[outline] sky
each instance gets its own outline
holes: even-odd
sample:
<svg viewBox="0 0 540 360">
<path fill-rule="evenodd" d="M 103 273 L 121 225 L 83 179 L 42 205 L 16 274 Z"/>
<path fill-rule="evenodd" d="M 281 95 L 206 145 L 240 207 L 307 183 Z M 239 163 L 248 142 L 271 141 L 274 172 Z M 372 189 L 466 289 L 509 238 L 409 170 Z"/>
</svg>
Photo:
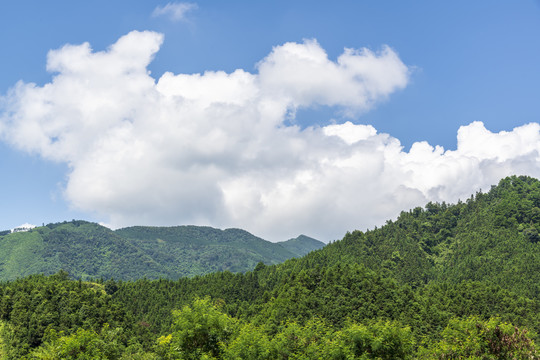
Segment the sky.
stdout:
<svg viewBox="0 0 540 360">
<path fill-rule="evenodd" d="M 38 225 L 74 219 L 94 221 L 115 229 L 135 225 L 171 226 L 188 224 L 245 229 L 267 240 L 279 241 L 305 234 L 326 242 L 342 238 L 347 231 L 371 229 L 397 217 L 400 212 L 432 201 L 454 203 L 498 183 L 501 178 L 514 174 L 540 177 L 540 1 L 338 1 L 202 1 L 184 2 L 116 0 L 112 1 L 7 0 L 0 3 L 0 192 L 2 203 L 0 229 L 10 229 L 26 223 Z"/>
</svg>

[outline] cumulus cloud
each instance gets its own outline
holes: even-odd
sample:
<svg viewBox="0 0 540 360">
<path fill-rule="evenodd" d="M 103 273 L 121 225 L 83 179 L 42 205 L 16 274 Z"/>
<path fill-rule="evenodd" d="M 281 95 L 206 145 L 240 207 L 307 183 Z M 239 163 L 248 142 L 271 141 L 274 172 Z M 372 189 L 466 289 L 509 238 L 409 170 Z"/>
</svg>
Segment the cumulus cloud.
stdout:
<svg viewBox="0 0 540 360">
<path fill-rule="evenodd" d="M 367 109 L 396 90 L 405 87 L 408 81 L 408 69 L 401 61 L 395 52 L 385 45 L 378 55 L 367 49 L 356 50 L 348 49 L 334 62 L 329 60 L 325 52 L 315 40 L 308 40 L 301 44 L 295 43 L 287 43 L 277 47 L 258 65 L 260 86 L 266 96 L 281 100 L 285 103 L 297 107 L 307 107 L 316 104 L 332 106 L 337 105 L 345 106 L 349 111 L 362 111 Z"/>
<path fill-rule="evenodd" d="M 186 3 L 180 2 L 182 3 L 169 3 L 164 6 L 157 6 L 151 15 L 155 17 L 160 16 L 169 16 L 172 21 L 178 21 L 185 20 L 186 14 L 191 11 L 197 9 L 197 5 L 194 3 Z"/>
<path fill-rule="evenodd" d="M 54 74 L 52 81 L 42 86 L 20 82 L 0 99 L 0 138 L 15 148 L 70 165 L 64 196 L 75 208 L 100 215 L 106 223 L 116 227 L 138 224 L 159 225 L 195 224 L 222 227 L 241 227 L 270 240 L 282 240 L 303 232 L 326 241 L 339 238 L 348 230 L 371 227 L 397 215 L 400 211 L 432 201 L 454 202 L 511 174 L 524 174 L 540 177 L 540 126 L 535 122 L 506 132 L 492 133 L 479 121 L 458 129 L 458 149 L 451 151 L 423 142 L 415 143 L 407 153 L 396 138 L 377 131 L 374 127 L 350 122 L 301 129 L 287 121 L 297 108 L 316 106 L 336 106 L 352 116 L 366 111 L 408 84 L 409 70 L 390 47 L 384 47 L 379 51 L 346 49 L 336 61 L 331 60 L 315 40 L 277 46 L 259 62 L 255 74 L 239 69 L 231 73 L 208 71 L 202 74 L 165 74 L 156 80 L 146 70 L 163 41 L 163 36 L 153 32 L 130 32 L 105 51 L 93 52 L 89 44 L 69 45 L 49 53 L 46 68 Z"/>
</svg>

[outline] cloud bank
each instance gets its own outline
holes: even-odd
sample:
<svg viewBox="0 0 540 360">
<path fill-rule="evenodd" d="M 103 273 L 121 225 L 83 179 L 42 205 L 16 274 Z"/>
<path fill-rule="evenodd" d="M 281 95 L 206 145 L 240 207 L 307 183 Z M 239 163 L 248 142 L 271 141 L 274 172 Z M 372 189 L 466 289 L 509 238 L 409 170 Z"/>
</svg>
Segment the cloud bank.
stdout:
<svg viewBox="0 0 540 360">
<path fill-rule="evenodd" d="M 47 69 L 54 74 L 52 81 L 43 86 L 19 82 L 0 101 L 0 138 L 15 148 L 70 165 L 64 194 L 69 203 L 77 209 L 97 214 L 114 227 L 138 224 L 159 225 L 195 224 L 222 227 L 240 227 L 271 240 L 281 240 L 303 233 L 325 240 L 341 238 L 347 230 L 370 228 L 394 217 L 402 210 L 434 201 L 454 202 L 481 188 L 487 189 L 502 177 L 513 174 L 526 174 L 540 178 L 540 124 L 527 124 L 508 132 L 492 133 L 479 121 L 458 129 L 456 150 L 451 151 L 423 142 L 416 142 L 408 152 L 404 151 L 399 140 L 368 125 L 346 123 L 302 128 L 289 124 L 296 110 L 316 106 L 338 106 L 346 115 L 355 116 L 368 110 L 408 84 L 409 70 L 391 48 L 384 47 L 379 51 L 347 49 L 333 62 L 315 40 L 277 46 L 257 64 L 257 73 L 252 73 L 239 69 L 231 73 L 208 71 L 202 74 L 165 74 L 156 80 L 146 70 L 163 41 L 162 34 L 147 32 L 129 32 L 104 52 L 93 52 L 89 44 L 67 45 L 48 54 Z"/>
</svg>

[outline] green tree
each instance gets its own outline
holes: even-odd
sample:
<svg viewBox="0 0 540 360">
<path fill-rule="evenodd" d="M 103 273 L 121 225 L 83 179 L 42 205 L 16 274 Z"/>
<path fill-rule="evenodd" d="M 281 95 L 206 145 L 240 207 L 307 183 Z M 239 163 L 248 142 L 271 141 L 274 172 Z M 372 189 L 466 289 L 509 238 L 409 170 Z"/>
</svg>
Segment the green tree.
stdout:
<svg viewBox="0 0 540 360">
<path fill-rule="evenodd" d="M 158 338 L 158 352 L 166 359 L 217 359 L 221 358 L 224 351 L 237 327 L 237 320 L 224 313 L 219 309 L 223 304 L 213 304 L 209 297 L 201 299 L 196 299 L 191 306 L 184 306 L 180 311 L 173 311 L 173 317 L 172 334 Z"/>
<path fill-rule="evenodd" d="M 232 340 L 229 346 L 225 350 L 224 355 L 224 359 L 231 360 L 258 359 L 261 360 L 272 359 L 271 355 L 270 342 L 269 338 L 265 332 L 260 328 L 249 323 L 242 326 L 234 340 Z"/>
<path fill-rule="evenodd" d="M 4 322 L 0 321 L 0 359 L 5 359 L 7 356 L 7 347 L 5 343 L 4 337 L 9 336 L 10 336 L 8 327 L 7 326 Z"/>
<path fill-rule="evenodd" d="M 278 360 L 295 359 L 301 359 L 305 360 L 312 359 L 346 359 L 350 354 L 344 346 L 339 332 L 336 333 L 332 327 L 322 320 L 317 318 L 308 320 L 304 327 L 295 322 L 289 322 L 272 338 L 270 346 L 271 350 L 270 358 Z"/>
<path fill-rule="evenodd" d="M 492 318 L 486 321 L 482 321 L 477 317 L 473 316 L 463 319 L 451 319 L 448 325 L 443 331 L 441 340 L 432 344 L 426 349 L 421 349 L 419 353 L 421 358 L 432 359 L 474 359 L 483 360 L 494 359 L 503 360 L 540 359 L 540 354 L 536 351 L 535 346 L 526 329 L 521 330 L 511 324 L 503 322 L 498 318 Z"/>
<path fill-rule="evenodd" d="M 30 354 L 29 359 L 51 360 L 92 359 L 120 359 L 125 347 L 118 341 L 118 334 L 122 329 L 110 329 L 108 325 L 105 325 L 100 333 L 91 330 L 87 330 L 80 328 L 74 333 L 70 335 L 66 335 L 62 332 L 57 333 L 51 329 L 47 335 L 50 340 L 35 350 Z"/>
<path fill-rule="evenodd" d="M 382 320 L 368 325 L 360 324 L 349 324 L 343 331 L 346 343 L 355 357 L 362 359 L 379 359 L 383 360 L 402 359 L 408 359 L 412 357 L 414 348 L 414 339 L 409 327 L 404 327 L 399 323 L 395 321 L 382 321 Z"/>
</svg>

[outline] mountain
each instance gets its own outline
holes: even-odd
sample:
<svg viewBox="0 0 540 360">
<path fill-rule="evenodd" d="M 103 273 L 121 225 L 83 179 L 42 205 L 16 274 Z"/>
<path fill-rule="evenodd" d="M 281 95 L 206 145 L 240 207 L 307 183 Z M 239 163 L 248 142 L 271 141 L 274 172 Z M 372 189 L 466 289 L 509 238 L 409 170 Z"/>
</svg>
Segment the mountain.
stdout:
<svg viewBox="0 0 540 360">
<path fill-rule="evenodd" d="M 169 227 L 132 227 L 113 231 L 100 225 L 84 221 L 72 221 L 39 227 L 29 231 L 6 234 L 0 237 L 0 279 L 7 280 L 36 273 L 51 274 L 63 269 L 73 277 L 85 279 L 94 278 L 136 279 L 144 277 L 149 278 L 169 278 L 174 279 L 184 276 L 193 276 L 218 271 L 244 272 L 253 269 L 259 261 L 268 264 L 277 264 L 293 257 L 302 256 L 315 247 L 312 238 L 300 239 L 293 252 L 278 243 L 271 243 L 240 229 L 221 230 L 208 227 L 187 226 Z M 319 242 L 319 248 L 325 244 Z"/>
<path fill-rule="evenodd" d="M 153 278 L 169 275 L 156 261 L 134 245 L 127 239 L 123 238 L 107 228 L 94 223 L 83 221 L 72 221 L 63 223 L 51 224 L 24 232 L 13 233 L 0 237 L 0 279 L 6 280 L 37 273 L 51 274 L 63 269 L 75 277 L 86 279 L 94 277 L 115 278 L 124 279 L 147 276 Z"/>
<path fill-rule="evenodd" d="M 165 259 L 174 269 L 174 273 L 184 274 L 189 276 L 218 271 L 244 272 L 252 269 L 260 262 L 267 264 L 277 264 L 294 257 L 300 257 L 313 250 L 323 247 L 325 243 L 306 237 L 298 237 L 297 246 L 288 246 L 287 242 L 277 243 L 269 242 L 240 229 L 230 229 L 222 230 L 209 227 L 193 226 L 159 227 L 147 227 L 137 226 L 116 230 L 115 233 L 130 241 L 154 259 Z M 180 262 L 173 259 L 183 259 Z"/>
<path fill-rule="evenodd" d="M 295 257 L 301 257 L 309 253 L 309 252 L 317 250 L 322 248 L 325 244 L 318 240 L 312 238 L 305 235 L 301 235 L 296 238 L 294 238 L 278 243 L 283 247 L 297 256 Z"/>
<path fill-rule="evenodd" d="M 497 285 L 525 296 L 540 298 L 540 180 L 523 176 L 514 176 L 503 179 L 486 193 L 479 192 L 462 202 L 452 205 L 441 203 L 429 203 L 423 208 L 417 208 L 402 212 L 396 221 L 388 221 L 384 227 L 365 232 L 355 231 L 347 233 L 343 240 L 328 245 L 314 255 L 325 265 L 351 263 L 362 264 L 372 270 L 390 275 L 402 283 L 417 287 L 433 282 L 459 283 L 465 281 L 479 281 Z"/>
</svg>

